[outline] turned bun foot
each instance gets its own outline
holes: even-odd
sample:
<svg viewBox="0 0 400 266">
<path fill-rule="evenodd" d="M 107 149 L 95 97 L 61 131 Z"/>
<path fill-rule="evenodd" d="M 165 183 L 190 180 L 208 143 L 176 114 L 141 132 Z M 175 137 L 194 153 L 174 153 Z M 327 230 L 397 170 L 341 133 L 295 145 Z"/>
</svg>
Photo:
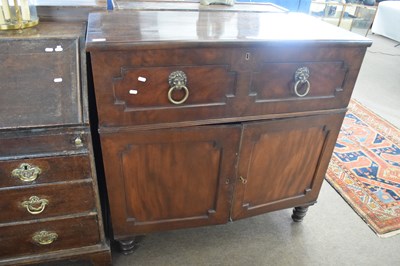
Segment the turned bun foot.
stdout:
<svg viewBox="0 0 400 266">
<path fill-rule="evenodd" d="M 120 252 L 125 255 L 128 255 L 134 252 L 138 246 L 137 241 L 136 243 L 135 238 L 131 239 L 123 240 L 118 240 L 119 248 Z"/>
<path fill-rule="evenodd" d="M 308 207 L 295 207 L 293 210 L 292 218 L 294 222 L 301 222 L 305 216 L 308 210 Z"/>
</svg>

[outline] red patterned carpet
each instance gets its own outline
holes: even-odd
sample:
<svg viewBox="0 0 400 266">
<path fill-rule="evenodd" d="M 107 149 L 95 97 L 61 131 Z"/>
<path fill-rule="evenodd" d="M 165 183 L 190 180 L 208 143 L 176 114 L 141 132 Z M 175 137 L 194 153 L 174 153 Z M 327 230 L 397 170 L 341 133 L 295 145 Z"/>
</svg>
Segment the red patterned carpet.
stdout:
<svg viewBox="0 0 400 266">
<path fill-rule="evenodd" d="M 400 233 L 400 130 L 352 99 L 341 129 L 331 161 L 327 172 L 326 179 L 369 226 L 381 237 L 387 237 Z"/>
</svg>

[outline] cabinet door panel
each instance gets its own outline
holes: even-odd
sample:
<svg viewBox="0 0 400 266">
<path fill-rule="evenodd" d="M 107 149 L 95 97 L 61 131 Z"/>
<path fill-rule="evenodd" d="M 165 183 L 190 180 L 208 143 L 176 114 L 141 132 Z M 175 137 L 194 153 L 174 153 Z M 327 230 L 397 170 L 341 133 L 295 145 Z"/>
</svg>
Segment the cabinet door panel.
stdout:
<svg viewBox="0 0 400 266">
<path fill-rule="evenodd" d="M 344 114 L 335 114 L 277 120 L 260 123 L 249 123 L 244 125 L 238 168 L 234 205 L 232 217 L 238 219 L 278 209 L 292 207 L 310 203 L 316 200 L 337 136 Z"/>
<path fill-rule="evenodd" d="M 145 233 L 153 231 L 222 223 L 227 222 L 229 217 L 231 190 L 229 178 L 233 178 L 240 132 L 240 126 L 216 126 L 214 127 L 197 127 L 186 129 L 178 129 L 132 132 L 124 132 L 101 135 L 102 146 L 114 233 L 117 239 L 133 233 Z"/>
</svg>

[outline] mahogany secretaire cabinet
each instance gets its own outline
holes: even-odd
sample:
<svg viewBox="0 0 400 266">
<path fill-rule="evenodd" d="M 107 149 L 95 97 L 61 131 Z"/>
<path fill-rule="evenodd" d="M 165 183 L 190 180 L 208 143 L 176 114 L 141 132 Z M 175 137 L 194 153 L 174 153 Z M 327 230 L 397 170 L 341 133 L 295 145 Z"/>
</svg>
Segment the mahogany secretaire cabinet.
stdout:
<svg viewBox="0 0 400 266">
<path fill-rule="evenodd" d="M 174 11 L 129 11 L 90 14 L 86 47 L 90 53 L 99 123 L 98 123 L 114 237 L 128 254 L 134 236 L 156 231 L 219 224 L 285 208 L 295 207 L 292 218 L 296 221 L 302 220 L 308 207 L 316 201 L 366 49 L 372 44 L 368 39 L 329 25 L 303 14 L 242 12 Z"/>
<path fill-rule="evenodd" d="M 111 265 L 110 249 L 105 239 L 100 206 L 89 125 L 86 74 L 86 54 L 84 50 L 86 23 L 41 23 L 36 27 L 18 31 L 0 31 L 0 226 L 0 265 L 24 265 L 29 264 L 50 265 Z"/>
</svg>

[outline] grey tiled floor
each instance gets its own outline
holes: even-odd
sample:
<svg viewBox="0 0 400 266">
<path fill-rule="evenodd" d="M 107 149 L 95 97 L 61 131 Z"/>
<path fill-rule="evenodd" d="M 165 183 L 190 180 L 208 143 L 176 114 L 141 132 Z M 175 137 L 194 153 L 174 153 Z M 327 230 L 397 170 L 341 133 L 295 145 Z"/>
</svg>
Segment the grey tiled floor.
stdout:
<svg viewBox="0 0 400 266">
<path fill-rule="evenodd" d="M 150 234 L 144 238 L 139 249 L 133 255 L 125 256 L 114 253 L 114 264 L 118 266 L 129 265 L 262 265 L 347 265 L 351 266 L 360 265 L 400 265 L 400 235 L 384 239 L 377 237 L 359 217 L 329 185 L 325 182 L 321 191 L 318 203 L 310 208 L 307 215 L 302 223 L 293 223 L 290 217 L 291 210 L 279 211 L 223 225 Z M 388 120 L 400 127 L 400 47 L 394 48 L 395 42 L 380 36 L 370 35 L 375 43 L 368 50 L 353 96 L 360 101 Z"/>
</svg>

